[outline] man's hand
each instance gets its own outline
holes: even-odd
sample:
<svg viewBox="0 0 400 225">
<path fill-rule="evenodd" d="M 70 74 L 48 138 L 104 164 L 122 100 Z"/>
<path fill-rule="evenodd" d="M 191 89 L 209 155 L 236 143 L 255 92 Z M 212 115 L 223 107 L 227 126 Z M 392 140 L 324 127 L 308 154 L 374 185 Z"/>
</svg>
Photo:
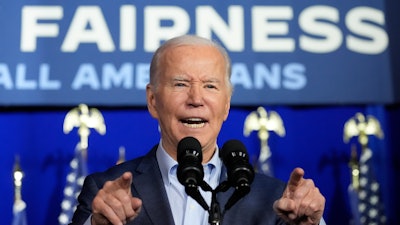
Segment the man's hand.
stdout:
<svg viewBox="0 0 400 225">
<path fill-rule="evenodd" d="M 112 181 L 107 181 L 97 194 L 94 199 L 92 203 L 92 211 L 93 209 L 92 221 L 91 221 L 93 225 L 107 225 L 111 224 L 116 225 L 122 225 L 132 220 L 139 214 L 142 204 L 141 200 L 132 196 L 131 192 L 132 176 L 131 172 L 125 172 L 122 176 Z"/>
<path fill-rule="evenodd" d="M 325 205 L 325 199 L 322 195 L 317 187 L 315 187 L 314 182 L 310 179 L 304 179 L 304 170 L 300 168 L 296 168 L 292 172 L 286 188 L 281 198 L 274 202 L 274 209 L 278 215 L 291 224 L 302 225 L 318 225 L 322 217 Z"/>
</svg>

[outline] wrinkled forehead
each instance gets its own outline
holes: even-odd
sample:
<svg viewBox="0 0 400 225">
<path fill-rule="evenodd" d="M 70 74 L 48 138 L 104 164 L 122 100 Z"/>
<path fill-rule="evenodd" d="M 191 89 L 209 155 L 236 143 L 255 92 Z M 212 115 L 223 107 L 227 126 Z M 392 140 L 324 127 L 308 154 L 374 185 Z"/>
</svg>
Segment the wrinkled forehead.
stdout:
<svg viewBox="0 0 400 225">
<path fill-rule="evenodd" d="M 218 48 L 212 45 L 204 44 L 205 45 L 183 44 L 178 45 L 171 45 L 167 46 L 160 51 L 157 55 L 156 61 L 154 61 L 151 70 L 151 75 L 154 79 L 163 74 L 158 74 L 170 68 L 165 67 L 179 67 L 179 64 L 188 63 L 196 64 L 201 60 L 209 59 L 211 63 L 209 64 L 217 64 L 221 66 L 224 71 L 224 75 L 228 75 L 229 77 L 226 59 L 222 53 L 220 52 Z"/>
</svg>

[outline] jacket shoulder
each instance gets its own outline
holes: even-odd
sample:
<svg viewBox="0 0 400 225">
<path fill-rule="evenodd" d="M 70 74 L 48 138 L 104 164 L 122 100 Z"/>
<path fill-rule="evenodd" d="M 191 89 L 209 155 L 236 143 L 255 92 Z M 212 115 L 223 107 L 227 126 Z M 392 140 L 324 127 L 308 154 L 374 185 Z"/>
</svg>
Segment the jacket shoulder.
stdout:
<svg viewBox="0 0 400 225">
<path fill-rule="evenodd" d="M 104 171 L 100 172 L 96 172 L 89 175 L 88 178 L 96 181 L 96 183 L 100 183 L 102 184 L 106 182 L 106 181 L 113 180 L 119 177 L 125 172 L 131 172 L 134 177 L 138 174 L 142 172 L 140 171 L 146 170 L 146 167 L 150 167 L 154 165 L 156 162 L 155 152 L 157 148 L 156 146 L 151 149 L 152 150 L 145 155 L 124 162 L 113 166 Z"/>
</svg>

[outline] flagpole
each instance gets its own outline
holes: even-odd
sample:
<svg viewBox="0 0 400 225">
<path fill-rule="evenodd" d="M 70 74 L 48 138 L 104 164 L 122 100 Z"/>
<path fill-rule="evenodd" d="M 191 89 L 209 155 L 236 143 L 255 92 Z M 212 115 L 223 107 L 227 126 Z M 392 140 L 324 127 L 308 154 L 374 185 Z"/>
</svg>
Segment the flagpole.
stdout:
<svg viewBox="0 0 400 225">
<path fill-rule="evenodd" d="M 351 224 L 356 225 L 382 225 L 386 224 L 386 218 L 380 192 L 379 184 L 376 179 L 372 161 L 373 152 L 368 147 L 368 138 L 372 135 L 377 137 L 383 140 L 384 135 L 379 122 L 376 118 L 370 115 L 366 117 L 361 113 L 356 113 L 356 115 L 347 121 L 344 126 L 344 130 L 343 139 L 345 143 L 348 143 L 352 137 L 357 137 L 358 142 L 361 146 L 361 151 L 359 159 L 357 157 L 357 151 L 353 144 L 349 165 L 351 169 L 352 181 L 349 187 L 349 194 L 351 207 L 353 216 L 353 220 Z"/>
<path fill-rule="evenodd" d="M 272 131 L 282 137 L 285 136 L 285 130 L 282 119 L 277 112 L 273 111 L 268 112 L 261 106 L 257 108 L 257 110 L 252 112 L 247 116 L 245 120 L 243 132 L 244 136 L 249 136 L 252 131 L 257 131 L 257 134 L 260 141 L 260 150 L 255 169 L 263 173 L 268 175 L 273 176 L 273 171 L 272 166 L 270 161 L 272 154 L 269 147 L 268 142 L 269 136 L 270 138 L 269 132 Z"/>
<path fill-rule="evenodd" d="M 125 162 L 126 158 L 125 160 L 125 148 L 124 146 L 120 146 L 119 150 L 119 154 L 118 161 L 115 163 L 118 164 Z"/>
<path fill-rule="evenodd" d="M 27 225 L 26 210 L 25 212 L 26 207 L 26 203 L 23 201 L 22 196 L 22 180 L 24 176 L 24 174 L 21 168 L 19 160 L 19 156 L 16 156 L 13 173 L 14 181 L 14 198 L 13 213 L 14 215 L 12 225 Z"/>
<path fill-rule="evenodd" d="M 70 161 L 70 171 L 67 176 L 66 180 L 67 180 L 64 190 L 64 198 L 61 204 L 61 212 L 58 218 L 60 225 L 66 225 L 71 222 L 73 214 L 78 203 L 77 198 L 83 185 L 84 179 L 87 174 L 86 164 L 88 147 L 88 140 L 90 133 L 90 129 L 94 129 L 103 136 L 106 132 L 106 128 L 103 117 L 99 110 L 95 108 L 90 108 L 84 104 L 80 104 L 79 106 L 74 108 L 68 112 L 64 120 L 63 129 L 64 133 L 68 134 L 73 128 L 77 127 L 80 140 L 76 146 L 74 158 Z"/>
<path fill-rule="evenodd" d="M 22 189 L 22 179 L 24 176 L 24 174 L 20 166 L 19 160 L 19 156 L 16 156 L 14 167 L 13 175 L 14 179 L 14 186 L 15 190 L 14 195 L 14 199 L 15 201 L 19 201 L 22 200 L 21 187 Z"/>
</svg>

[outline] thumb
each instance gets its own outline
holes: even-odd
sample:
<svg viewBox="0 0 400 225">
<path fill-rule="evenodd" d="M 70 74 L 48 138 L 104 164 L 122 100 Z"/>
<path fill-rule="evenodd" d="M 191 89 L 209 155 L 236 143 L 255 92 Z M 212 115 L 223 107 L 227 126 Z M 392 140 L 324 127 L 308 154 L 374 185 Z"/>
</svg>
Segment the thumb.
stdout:
<svg viewBox="0 0 400 225">
<path fill-rule="evenodd" d="M 295 219 L 296 215 L 295 213 L 296 207 L 295 202 L 292 200 L 288 198 L 282 198 L 277 200 L 276 200 L 273 205 L 273 208 L 277 215 L 287 220 L 291 219 L 291 220 Z"/>
</svg>

